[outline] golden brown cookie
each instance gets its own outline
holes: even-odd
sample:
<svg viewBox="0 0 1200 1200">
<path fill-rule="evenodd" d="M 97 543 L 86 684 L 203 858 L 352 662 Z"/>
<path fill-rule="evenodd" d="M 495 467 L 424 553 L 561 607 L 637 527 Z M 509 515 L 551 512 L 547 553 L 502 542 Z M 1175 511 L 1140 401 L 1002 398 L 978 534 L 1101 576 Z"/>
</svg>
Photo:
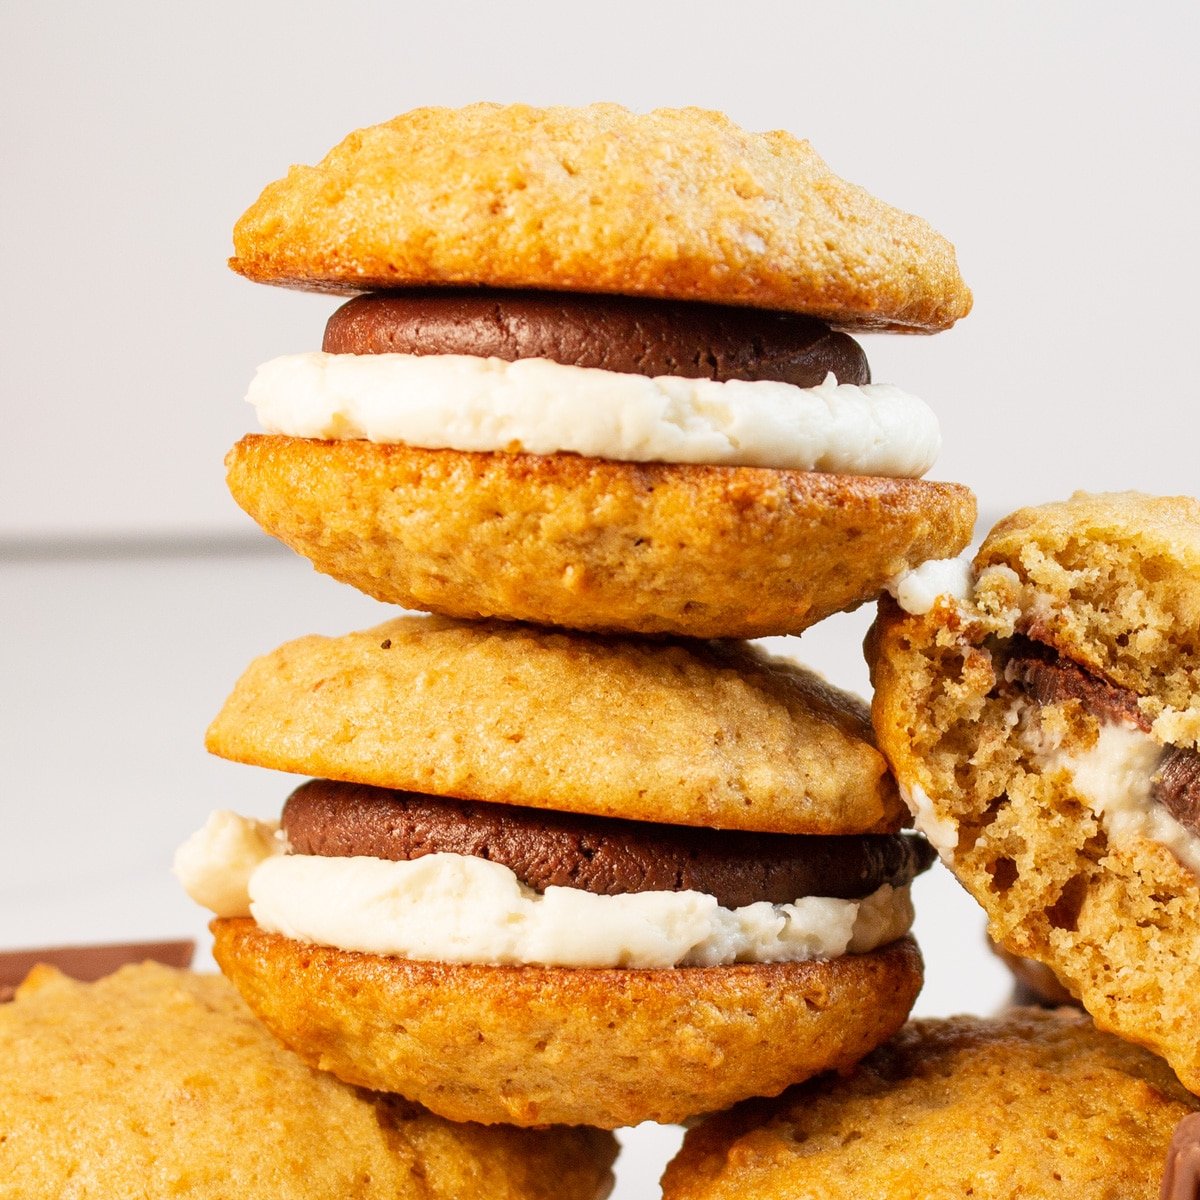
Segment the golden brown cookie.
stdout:
<svg viewBox="0 0 1200 1200">
<path fill-rule="evenodd" d="M 991 934 L 1008 952 L 1046 962 L 1101 1026 L 1162 1053 L 1190 1089 L 1200 1092 L 1200 753 L 1200 503 L 1190 499 L 1125 495 L 1073 497 L 1069 502 L 1020 511 L 998 525 L 977 554 L 970 598 L 943 597 L 925 615 L 910 615 L 886 600 L 867 645 L 875 686 L 874 716 L 877 735 L 921 826 L 989 916 Z"/>
<path fill-rule="evenodd" d="M 1112 682 L 1137 693 L 1148 717 L 1154 721 L 1171 712 L 1171 727 L 1194 742 L 1200 734 L 1200 720 L 1182 719 L 1200 711 L 1200 501 L 1188 496 L 1160 497 L 1128 492 L 1096 495 L 1077 493 L 1068 501 L 1020 510 L 996 524 L 976 557 L 976 570 L 1005 566 L 1016 573 L 1015 581 L 1002 570 L 989 573 L 981 600 L 993 609 L 1018 605 L 1023 632 L 1058 649 Z"/>
<path fill-rule="evenodd" d="M 534 1125 L 550 1122 L 612 1128 L 648 1120 L 675 1122 L 751 1095 L 772 1094 L 821 1070 L 846 1067 L 900 1028 L 920 987 L 922 972 L 916 945 L 908 938 L 871 953 L 821 961 L 652 970 L 474 966 L 418 962 L 308 945 L 261 931 L 249 918 L 214 921 L 214 956 L 271 1031 L 307 1061 L 361 1086 L 400 1091 L 450 1119 Z"/>
<path fill-rule="evenodd" d="M 0 1195 L 26 1200 L 179 1196 L 202 1200 L 325 1200 L 336 1195 L 393 1200 L 453 1200 L 484 1195 L 512 1200 L 600 1200 L 611 1189 L 615 1142 L 610 1135 L 587 1129 L 518 1130 L 448 1122 L 396 1096 L 370 1095 L 311 1069 L 276 1043 L 221 976 L 197 976 L 150 963 L 126 968 L 94 984 L 77 984 L 50 967 L 36 968 L 11 1004 L 0 1007 Z"/>
<path fill-rule="evenodd" d="M 992 1021 L 971 1017 L 913 1022 L 844 1077 L 827 1076 L 789 1091 L 776 1101 L 752 1102 L 693 1128 L 663 1178 L 663 1200 L 863 1200 L 868 1197 L 920 1197 L 924 1200 L 1014 1200 L 1018 1197 L 1071 1200 L 1155 1200 L 1175 1124 L 1197 1105 L 1154 1056 L 1098 1032 L 1084 1016 L 1018 1009 Z"/>
<path fill-rule="evenodd" d="M 745 467 L 616 462 L 564 454 L 545 456 L 422 449 L 403 445 L 249 435 L 225 459 L 233 497 L 264 529 L 313 561 L 316 568 L 381 600 L 461 618 L 496 617 L 577 628 L 708 637 L 756 637 L 800 632 L 817 621 L 876 597 L 890 578 L 930 558 L 954 556 L 968 543 L 975 518 L 974 496 L 958 484 Z"/>
<path fill-rule="evenodd" d="M 208 731 L 207 747 L 223 757 L 266 767 L 373 786 L 645 821 L 786 833 L 845 834 L 894 831 L 905 813 L 881 755 L 875 749 L 865 704 L 806 670 L 741 643 L 668 642 L 605 638 L 499 623 L 471 623 L 411 615 L 339 639 L 311 636 L 287 644 L 251 664 Z"/>
<path fill-rule="evenodd" d="M 953 247 L 923 220 L 892 208 L 833 174 L 808 144 L 782 132 L 749 134 L 718 113 L 689 108 L 637 114 L 615 104 L 548 108 L 478 104 L 460 109 L 422 108 L 349 135 L 315 167 L 296 166 L 269 187 L 236 225 L 232 267 L 250 279 L 310 289 L 352 291 L 412 285 L 479 285 L 625 294 L 746 305 L 809 313 L 846 326 L 931 332 L 948 327 L 970 310 L 971 297 L 958 272 Z"/>
</svg>

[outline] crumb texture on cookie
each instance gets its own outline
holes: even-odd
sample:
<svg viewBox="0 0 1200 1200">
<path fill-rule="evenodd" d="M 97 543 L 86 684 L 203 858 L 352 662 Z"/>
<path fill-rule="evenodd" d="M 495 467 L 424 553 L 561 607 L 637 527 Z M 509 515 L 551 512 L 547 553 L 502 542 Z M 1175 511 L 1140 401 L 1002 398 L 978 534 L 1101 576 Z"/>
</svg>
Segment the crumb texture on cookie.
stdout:
<svg viewBox="0 0 1200 1200">
<path fill-rule="evenodd" d="M 904 939 L 873 953 L 823 961 L 646 970 L 467 966 L 387 958 L 308 945 L 259 930 L 251 919 L 214 920 L 215 957 L 265 1025 L 305 1060 L 361 1086 L 403 1093 L 452 1120 L 538 1125 L 548 1122 L 614 1128 L 650 1120 L 671 1123 L 756 1095 L 771 1095 L 822 1070 L 846 1068 L 901 1027 L 919 988 L 923 969 L 914 941 Z"/>
<path fill-rule="evenodd" d="M 801 632 L 819 620 L 877 597 L 890 579 L 928 559 L 954 556 L 968 543 L 975 518 L 974 495 L 959 484 L 743 467 L 618 463 L 566 454 L 545 456 L 422 449 L 357 441 L 330 442 L 251 434 L 227 455 L 228 484 L 235 499 L 265 530 L 311 560 L 316 568 L 379 600 L 464 618 L 495 617 L 583 629 L 707 637 L 758 637 Z"/>
<path fill-rule="evenodd" d="M 23 1200 L 62 1200 L 66 1197 L 186 1197 L 195 1200 L 313 1200 L 350 1195 L 366 1200 L 453 1200 L 480 1195 L 515 1200 L 599 1200 L 610 1191 L 616 1147 L 610 1135 L 586 1129 L 514 1130 L 450 1123 L 397 1096 L 370 1095 L 311 1069 L 271 1038 L 223 977 L 194 975 L 153 964 L 126 967 L 95 984 L 79 984 L 49 967 L 35 968 L 12 1004 L 0 1006 L 0 1196 Z"/>
<path fill-rule="evenodd" d="M 292 166 L 286 177 L 269 185 L 235 226 L 233 269 L 254 280 L 316 290 L 355 291 L 416 285 L 475 285 L 562 290 L 703 301 L 802 312 L 845 326 L 931 332 L 947 328 L 971 310 L 971 296 L 959 274 L 953 247 L 923 220 L 893 208 L 833 174 L 808 143 L 784 132 L 748 133 L 720 114 L 693 108 L 637 114 L 612 103 L 580 108 L 477 104 L 460 109 L 422 108 L 350 134 L 316 166 Z"/>
<path fill-rule="evenodd" d="M 1076 497 L 1067 503 L 1019 512 L 999 525 L 976 556 L 973 602 L 936 604 L 926 615 L 908 616 L 886 599 L 867 643 L 875 691 L 873 714 L 877 737 L 922 823 L 947 834 L 948 859 L 956 875 L 988 913 L 991 934 L 1007 951 L 1047 963 L 1101 1025 L 1164 1055 L 1187 1086 L 1200 1093 L 1200 882 L 1180 844 L 1195 835 L 1176 825 L 1170 838 L 1160 835 L 1164 806 L 1155 797 L 1156 766 L 1172 741 L 1187 752 L 1200 725 L 1197 605 L 1200 600 L 1200 506 L 1193 501 L 1121 495 Z M 1029 686 L 1029 648 L 1084 681 L 1081 696 Z"/>
<path fill-rule="evenodd" d="M 1158 497 L 1131 492 L 1111 494 L 1076 493 L 1069 501 L 1020 510 L 999 523 L 984 541 L 974 563 L 981 580 L 975 601 L 988 613 L 999 615 L 1015 605 L 1021 609 L 1022 632 L 1049 644 L 1116 683 L 1146 698 L 1143 708 L 1153 720 L 1167 709 L 1200 711 L 1200 501 L 1190 497 Z M 1190 737 L 1200 735 L 1199 722 Z"/>
<path fill-rule="evenodd" d="M 663 1200 L 862 1200 L 867 1197 L 921 1197 L 927 1200 L 1015 1200 L 1020 1197 L 1102 1200 L 1157 1200 L 1165 1155 L 1177 1121 L 1197 1106 L 1160 1060 L 1140 1049 L 1098 1032 L 1084 1016 L 1018 1009 L 995 1020 L 970 1017 L 914 1022 L 843 1077 L 826 1076 L 790 1090 L 775 1101 L 750 1102 L 693 1128 L 663 1178 Z"/>
<path fill-rule="evenodd" d="M 866 705 L 806 669 L 744 644 L 607 639 L 515 625 L 408 616 L 338 638 L 310 636 L 284 645 L 250 665 L 208 731 L 208 750 L 236 761 L 335 780 L 469 799 L 667 823 L 788 833 L 843 834 L 895 831 L 905 811 L 872 736 Z"/>
</svg>

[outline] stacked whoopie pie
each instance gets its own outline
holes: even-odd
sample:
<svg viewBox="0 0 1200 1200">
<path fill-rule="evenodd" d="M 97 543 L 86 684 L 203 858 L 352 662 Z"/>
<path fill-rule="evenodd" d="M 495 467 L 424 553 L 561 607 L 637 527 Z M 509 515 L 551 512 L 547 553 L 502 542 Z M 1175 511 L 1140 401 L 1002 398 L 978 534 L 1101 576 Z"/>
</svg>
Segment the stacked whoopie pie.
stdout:
<svg viewBox="0 0 1200 1200">
<path fill-rule="evenodd" d="M 920 480 L 938 446 L 937 424 L 920 400 L 871 383 L 863 352 L 843 329 L 938 331 L 970 309 L 950 246 L 927 226 L 835 177 L 806 144 L 781 133 L 750 135 L 713 112 L 479 106 L 417 111 L 351 135 L 315 168 L 297 168 L 268 188 L 235 229 L 235 270 L 261 282 L 358 294 L 330 318 L 322 351 L 278 359 L 261 369 L 249 394 L 269 434 L 244 438 L 227 458 L 233 495 L 265 527 L 329 573 L 380 599 L 427 611 L 341 638 L 304 637 L 253 663 L 209 731 L 208 748 L 228 758 L 316 777 L 288 798 L 280 828 L 222 813 L 182 848 L 176 866 L 192 894 L 215 912 L 216 959 L 261 1019 L 300 1056 L 354 1084 L 402 1094 L 453 1120 L 605 1126 L 681 1120 L 857 1061 L 902 1025 L 921 982 L 907 886 L 930 859 L 924 843 L 899 833 L 905 814 L 859 701 L 735 638 L 791 633 L 877 595 L 889 578 L 967 544 L 975 506 L 966 488 Z"/>
</svg>

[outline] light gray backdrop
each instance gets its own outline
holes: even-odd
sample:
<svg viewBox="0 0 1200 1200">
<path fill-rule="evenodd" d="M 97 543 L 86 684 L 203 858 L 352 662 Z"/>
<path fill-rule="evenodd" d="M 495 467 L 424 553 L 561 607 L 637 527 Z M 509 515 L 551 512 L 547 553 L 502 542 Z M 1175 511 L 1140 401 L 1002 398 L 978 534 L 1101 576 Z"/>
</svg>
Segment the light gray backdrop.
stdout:
<svg viewBox="0 0 1200 1200">
<path fill-rule="evenodd" d="M 721 108 L 752 129 L 783 127 L 810 139 L 837 171 L 929 219 L 955 242 L 977 309 L 958 329 L 935 338 L 869 338 L 875 375 L 923 395 L 941 415 L 947 447 L 934 475 L 971 482 L 988 508 L 1061 495 L 1077 487 L 1195 490 L 1196 380 L 1192 352 L 1200 252 L 1194 224 L 1200 185 L 1200 5 L 1017 2 L 1009 3 L 602 3 L 396 4 L 6 4 L 0 141 L 5 433 L 19 448 L 0 472 L 0 534 L 247 529 L 222 487 L 221 454 L 252 422 L 240 399 L 256 364 L 275 354 L 317 347 L 330 301 L 248 284 L 224 269 L 233 220 L 291 162 L 313 162 L 349 130 L 416 106 L 488 99 L 573 103 L 612 98 L 638 108 L 689 103 Z"/>
</svg>

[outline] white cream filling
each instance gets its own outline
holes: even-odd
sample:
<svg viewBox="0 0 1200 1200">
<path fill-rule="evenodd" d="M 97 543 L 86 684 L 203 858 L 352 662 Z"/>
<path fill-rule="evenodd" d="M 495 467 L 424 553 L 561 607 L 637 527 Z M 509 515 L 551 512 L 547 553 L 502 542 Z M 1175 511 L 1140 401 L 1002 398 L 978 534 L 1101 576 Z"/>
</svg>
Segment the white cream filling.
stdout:
<svg viewBox="0 0 1200 1200">
<path fill-rule="evenodd" d="M 261 823 L 217 812 L 176 854 L 175 869 L 189 895 L 221 916 L 253 916 L 260 928 L 292 938 L 357 951 L 438 962 L 641 968 L 825 959 L 869 951 L 907 934 L 914 918 L 909 889 L 884 886 L 861 901 L 808 896 L 789 904 L 756 903 L 732 910 L 722 907 L 713 896 L 697 892 L 650 892 L 603 896 L 572 888 L 550 887 L 541 895 L 524 886 L 509 868 L 480 858 L 440 853 L 401 863 L 366 857 L 340 858 L 287 854 L 280 838 L 261 835 Z M 257 864 L 247 873 L 247 861 L 257 855 Z M 247 827 L 239 834 L 231 828 L 239 821 Z"/>
<path fill-rule="evenodd" d="M 959 838 L 956 824 L 950 818 L 938 816 L 932 800 L 919 784 L 906 785 L 903 781 L 898 781 L 899 792 L 913 817 L 914 826 L 926 839 L 935 850 L 944 864 L 952 865 Z"/>
<path fill-rule="evenodd" d="M 264 822 L 242 816 L 227 810 L 213 811 L 203 828 L 192 835 L 177 849 L 173 863 L 173 871 L 191 898 L 220 917 L 249 915 L 248 891 L 250 879 L 258 867 L 269 858 L 286 852 L 286 843 L 277 822 Z"/>
<path fill-rule="evenodd" d="M 716 381 L 669 376 L 651 377 L 560 364 L 546 359 L 505 360 L 459 355 L 359 355 L 313 352 L 275 358 L 259 368 L 247 395 L 265 430 L 302 439 L 355 439 L 461 451 L 525 452 L 542 455 L 564 452 L 619 461 L 735 465 L 900 477 L 919 477 L 934 463 L 942 442 L 936 417 L 923 401 L 890 385 L 839 385 L 831 373 L 818 387 L 804 388 L 774 381 Z"/>
<path fill-rule="evenodd" d="M 885 587 L 905 612 L 915 615 L 924 615 L 931 611 L 939 597 L 945 596 L 957 603 L 965 603 L 972 598 L 972 571 L 969 557 L 930 560 L 893 578 Z"/>
<path fill-rule="evenodd" d="M 1070 775 L 1073 788 L 1101 820 L 1112 844 L 1125 847 L 1140 838 L 1165 846 L 1187 869 L 1200 876 L 1200 838 L 1175 819 L 1153 796 L 1153 779 L 1168 751 L 1151 736 L 1134 726 L 1111 722 L 1102 725 L 1095 744 L 1087 750 L 1067 749 L 1038 729 L 1036 723 L 1028 720 L 1033 706 L 1027 701 L 1016 702 L 1022 726 L 1021 738 L 1045 774 L 1064 769 Z"/>
</svg>

